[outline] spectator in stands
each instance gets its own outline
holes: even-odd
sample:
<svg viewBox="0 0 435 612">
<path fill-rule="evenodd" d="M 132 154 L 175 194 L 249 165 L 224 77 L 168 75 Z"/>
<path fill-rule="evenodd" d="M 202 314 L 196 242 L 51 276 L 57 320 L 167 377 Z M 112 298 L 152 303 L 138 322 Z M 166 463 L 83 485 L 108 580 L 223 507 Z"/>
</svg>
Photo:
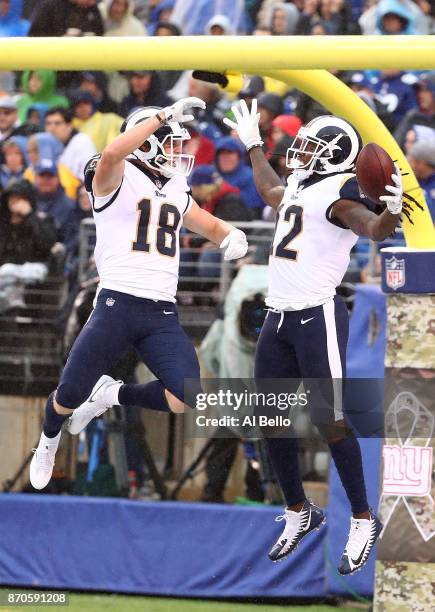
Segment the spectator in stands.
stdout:
<svg viewBox="0 0 435 612">
<path fill-rule="evenodd" d="M 421 34 L 430 34 L 431 20 L 430 15 L 426 15 L 420 6 L 420 0 L 416 2 L 413 0 L 400 0 L 400 9 L 406 12 L 406 15 L 412 16 L 416 33 Z M 377 0 L 367 0 L 363 14 L 359 17 L 359 24 L 364 35 L 368 35 L 379 34 L 378 23 L 378 14 L 379 8 Z M 397 3 L 395 0 L 392 4 L 393 12 L 396 7 Z"/>
<path fill-rule="evenodd" d="M 435 141 L 426 141 L 422 140 L 413 145 L 408 156 L 410 164 L 420 185 L 424 192 L 425 196 L 432 218 L 435 224 Z"/>
<path fill-rule="evenodd" d="M 35 192 L 31 184 L 24 180 L 11 182 L 2 194 L 0 202 L 0 313 L 15 307 L 24 308 L 23 293 L 24 286 L 30 283 L 43 280 L 48 272 L 47 262 L 50 256 L 50 251 L 56 240 L 56 231 L 52 220 L 45 214 L 36 212 Z"/>
<path fill-rule="evenodd" d="M 285 134 L 274 144 L 274 148 L 272 149 L 269 161 L 275 171 L 285 184 L 290 171 L 286 164 L 286 157 L 288 148 L 293 144 L 294 138 L 286 134 Z M 271 219 L 274 219 L 275 211 L 269 205 L 265 208 L 271 209 L 268 212 Z M 265 209 L 263 209 L 263 218 L 265 218 Z"/>
<path fill-rule="evenodd" d="M 97 0 L 44 0 L 38 3 L 37 11 L 35 15 L 29 32 L 29 36 L 72 36 L 93 35 L 102 36 L 104 32 L 103 22 L 97 6 Z"/>
<path fill-rule="evenodd" d="M 389 115 L 389 120 L 390 129 L 394 130 L 409 110 L 416 106 L 416 97 L 415 90 L 413 86 L 417 80 L 414 75 L 397 70 L 384 70 L 379 73 L 379 77 L 374 84 L 374 89 L 377 100 L 387 108 Z"/>
<path fill-rule="evenodd" d="M 63 188 L 60 182 L 56 164 L 52 161 L 48 159 L 44 159 L 35 167 L 36 206 L 37 210 L 48 215 L 53 219 L 57 232 L 57 240 L 65 246 L 68 255 L 71 255 L 76 247 L 78 228 L 75 222 L 75 204 L 73 200 L 67 197 Z"/>
<path fill-rule="evenodd" d="M 216 168 L 225 182 L 239 190 L 239 195 L 245 206 L 252 211 L 253 217 L 260 218 L 264 203 L 257 191 L 254 183 L 252 169 L 245 163 L 245 149 L 240 140 L 230 136 L 226 136 L 217 141 L 215 153 L 215 162 Z"/>
<path fill-rule="evenodd" d="M 415 125 L 405 134 L 404 148 L 405 154 L 408 156 L 413 145 L 418 141 L 426 141 L 435 142 L 435 129 L 425 126 Z"/>
<path fill-rule="evenodd" d="M 79 264 L 79 249 L 80 227 L 82 220 L 89 218 L 92 218 L 92 207 L 90 198 L 83 184 L 78 190 L 73 213 L 72 222 L 73 226 L 78 229 L 75 235 L 75 241 L 71 242 L 69 254 L 65 265 L 70 281 L 70 285 L 76 281 Z M 95 247 L 95 241 L 90 240 L 91 244 Z"/>
<path fill-rule="evenodd" d="M 240 195 L 240 190 L 226 182 L 219 174 L 214 166 L 208 165 L 194 167 L 189 182 L 192 192 L 193 199 L 204 209 L 221 219 L 228 221 L 245 221 L 252 220 L 252 214 L 245 205 Z"/>
<path fill-rule="evenodd" d="M 294 115 L 279 115 L 273 119 L 271 126 L 271 140 L 274 147 L 284 136 L 295 137 L 299 129 L 302 125 L 302 121 Z"/>
<path fill-rule="evenodd" d="M 33 103 L 27 110 L 25 123 L 34 126 L 38 132 L 43 131 L 44 127 L 44 123 L 45 115 L 48 109 L 47 105 L 43 103 Z"/>
<path fill-rule="evenodd" d="M 30 26 L 30 22 L 21 18 L 22 14 L 22 0 L 0 0 L 0 37 L 20 37 L 27 36 L 28 31 Z"/>
<path fill-rule="evenodd" d="M 390 115 L 385 104 L 380 101 L 375 95 L 374 88 L 374 84 L 364 72 L 351 72 L 342 79 L 378 116 L 391 132 L 395 124 L 394 120 Z"/>
<path fill-rule="evenodd" d="M 155 71 L 144 70 L 142 71 L 135 71 L 131 72 L 129 78 L 130 88 L 130 92 L 122 101 L 120 107 L 120 114 L 125 117 L 133 110 L 137 107 L 142 106 L 159 106 L 163 107 L 173 102 L 171 100 L 164 90 L 161 84 L 159 73 Z"/>
<path fill-rule="evenodd" d="M 21 179 L 27 166 L 26 159 L 26 138 L 22 136 L 16 136 L 8 139 L 3 145 L 2 149 L 4 162 L 0 167 L 0 187 L 4 187 L 12 180 L 16 180 Z"/>
<path fill-rule="evenodd" d="M 0 146 L 9 138 L 13 136 L 28 136 L 36 132 L 37 128 L 34 126 L 27 124 L 21 124 L 18 118 L 17 105 L 14 99 L 9 96 L 0 96 Z"/>
<path fill-rule="evenodd" d="M 380 0 L 376 10 L 377 22 L 377 34 L 393 35 L 416 34 L 415 23 L 415 13 L 411 10 L 399 0 Z"/>
<path fill-rule="evenodd" d="M 246 33 L 250 27 L 245 10 L 245 0 L 176 0 L 175 6 L 170 21 L 178 25 L 185 35 L 200 35 L 204 34 L 206 25 L 215 14 L 225 15 L 229 20 L 232 25 L 233 33 Z"/>
<path fill-rule="evenodd" d="M 264 92 L 257 97 L 258 111 L 260 115 L 259 126 L 261 135 L 266 147 L 266 151 L 270 151 L 273 147 L 273 142 L 271 137 L 273 120 L 278 116 L 283 114 L 284 107 L 282 98 L 276 94 L 272 93 Z"/>
<path fill-rule="evenodd" d="M 103 20 L 105 36 L 146 36 L 147 32 L 144 26 L 134 15 L 134 4 L 133 0 L 102 0 L 98 6 Z"/>
<path fill-rule="evenodd" d="M 421 20 L 417 19 L 416 22 L 416 26 L 418 33 L 423 34 L 435 34 L 435 3 L 430 0 L 415 0 L 424 17 Z"/>
<path fill-rule="evenodd" d="M 45 130 L 54 136 L 64 145 L 64 149 L 58 158 L 59 164 L 64 164 L 72 173 L 77 178 L 82 182 L 84 174 L 84 167 L 91 157 L 97 153 L 95 147 L 89 136 L 76 130 L 73 125 L 73 115 L 71 110 L 58 107 L 48 111 L 45 118 Z"/>
<path fill-rule="evenodd" d="M 93 215 L 91 201 L 84 185 L 82 184 L 78 191 L 75 209 L 74 212 L 74 225 L 79 227 L 82 220 L 88 218 L 92 218 Z"/>
<path fill-rule="evenodd" d="M 35 168 L 43 161 L 51 161 L 57 166 L 60 182 L 68 197 L 74 199 L 81 181 L 73 174 L 65 164 L 60 162 L 60 157 L 64 150 L 64 146 L 60 140 L 50 133 L 39 133 L 30 137 L 27 142 L 27 151 L 30 164 L 24 174 L 24 178 L 33 183 L 35 182 Z"/>
<path fill-rule="evenodd" d="M 92 95 L 87 91 L 77 90 L 71 94 L 72 107 L 74 115 L 73 124 L 75 128 L 89 136 L 99 154 L 106 145 L 112 141 L 118 134 L 123 121 L 123 118 L 113 113 L 102 113 L 96 110 L 96 102 Z"/>
<path fill-rule="evenodd" d="M 195 156 L 195 166 L 202 165 L 211 165 L 214 163 L 215 147 L 213 141 L 202 134 L 199 126 L 196 121 L 189 122 L 188 130 L 191 137 L 190 140 L 186 141 L 183 147 L 183 152 L 187 154 L 191 154 Z"/>
<path fill-rule="evenodd" d="M 435 71 L 422 76 L 415 86 L 417 101 L 417 107 L 409 111 L 398 125 L 394 135 L 398 143 L 403 147 L 406 133 L 416 125 L 426 126 L 435 129 Z"/>
<path fill-rule="evenodd" d="M 247 104 L 249 108 L 251 107 L 252 99 L 257 97 L 261 93 L 264 91 L 265 87 L 264 81 L 262 77 L 258 76 L 251 76 L 247 78 L 242 89 L 239 91 L 238 96 L 239 99 L 244 99 Z"/>
<path fill-rule="evenodd" d="M 209 35 L 231 35 L 235 33 L 232 28 L 231 23 L 228 17 L 224 15 L 219 14 L 213 16 L 206 25 L 205 29 L 204 34 Z"/>
<path fill-rule="evenodd" d="M 333 35 L 338 34 L 342 35 L 351 34 L 359 34 L 361 31 L 358 23 L 353 21 L 351 13 L 351 8 L 348 2 L 344 0 L 305 0 L 300 20 L 297 29 L 297 34 L 326 34 Z"/>
<path fill-rule="evenodd" d="M 29 107 L 39 104 L 44 104 L 49 108 L 55 106 L 69 107 L 68 99 L 56 93 L 56 73 L 51 70 L 40 70 L 23 72 L 21 80 L 21 84 L 24 94 L 18 101 L 18 111 L 20 120 L 25 122 Z"/>
<path fill-rule="evenodd" d="M 194 168 L 189 180 L 194 200 L 203 208 L 217 217 L 226 221 L 248 221 L 252 220 L 251 212 L 244 204 L 240 196 L 240 190 L 226 182 L 218 173 L 214 166 L 205 165 Z M 213 278 L 219 277 L 220 271 L 216 266 L 221 260 L 221 253 L 210 243 L 199 237 L 192 237 L 183 245 L 202 249 L 198 261 L 197 274 L 202 277 Z"/>
<path fill-rule="evenodd" d="M 0 97 L 9 96 L 14 95 L 16 87 L 15 86 L 15 74 L 11 71 L 0 71 Z"/>
<path fill-rule="evenodd" d="M 199 109 L 196 115 L 201 131 L 205 136 L 213 141 L 219 140 L 227 130 L 222 121 L 226 114 L 228 109 L 228 104 L 217 85 L 196 79 L 191 76 L 188 82 L 188 96 L 195 96 L 200 98 L 205 101 L 207 105 L 205 109 Z"/>
<path fill-rule="evenodd" d="M 180 36 L 181 32 L 180 28 L 176 25 L 168 21 L 169 22 L 160 22 L 157 26 L 155 31 L 154 36 Z"/>
<path fill-rule="evenodd" d="M 14 134 L 15 129 L 19 126 L 19 122 L 17 112 L 17 107 L 15 102 L 10 96 L 2 96 L 0 99 L 0 141 L 1 143 Z"/>
<path fill-rule="evenodd" d="M 78 89 L 90 92 L 92 95 L 96 103 L 97 110 L 103 113 L 118 113 L 119 111 L 118 104 L 110 98 L 107 92 L 107 79 L 104 72 L 94 71 L 86 71 L 79 74 L 77 82 Z"/>
<path fill-rule="evenodd" d="M 156 29 L 160 23 L 165 22 L 171 21 L 171 17 L 175 4 L 175 0 L 161 0 L 157 3 L 156 3 L 150 15 L 148 23 L 148 32 L 150 35 L 154 35 Z"/>
<path fill-rule="evenodd" d="M 296 31 L 300 16 L 299 11 L 294 4 L 286 4 L 282 2 L 278 2 L 273 5 L 270 20 L 270 30 L 272 35 L 291 35 L 296 33 Z"/>
</svg>

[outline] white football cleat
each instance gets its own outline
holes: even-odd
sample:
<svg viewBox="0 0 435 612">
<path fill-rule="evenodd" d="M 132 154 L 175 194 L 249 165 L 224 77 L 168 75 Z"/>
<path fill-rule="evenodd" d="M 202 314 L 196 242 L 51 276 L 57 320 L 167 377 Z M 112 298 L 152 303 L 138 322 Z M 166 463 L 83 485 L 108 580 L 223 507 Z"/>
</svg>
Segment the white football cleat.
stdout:
<svg viewBox="0 0 435 612">
<path fill-rule="evenodd" d="M 296 549 L 302 539 L 309 533 L 314 530 L 318 530 L 326 522 L 326 517 L 321 509 L 308 500 L 305 500 L 302 508 L 300 512 L 295 512 L 286 508 L 283 515 L 278 516 L 275 520 L 278 521 L 285 520 L 285 526 L 281 535 L 270 551 L 268 556 L 271 561 L 276 562 L 282 560 Z"/>
<path fill-rule="evenodd" d="M 39 490 L 45 488 L 49 482 L 51 478 L 55 462 L 55 456 L 59 443 L 61 435 L 60 431 L 57 436 L 53 438 L 49 438 L 42 433 L 40 439 L 37 449 L 33 449 L 34 454 L 30 466 L 30 480 L 31 484 L 34 488 Z"/>
<path fill-rule="evenodd" d="M 339 573 L 343 575 L 350 574 L 362 568 L 367 561 L 370 553 L 383 527 L 377 516 L 370 510 L 370 519 L 356 519 L 351 516 L 351 525 L 348 540 L 338 568 Z"/>
<path fill-rule="evenodd" d="M 79 434 L 89 423 L 94 418 L 100 416 L 114 404 L 107 398 L 106 390 L 113 385 L 121 385 L 123 381 L 116 381 L 111 377 L 107 375 L 103 375 L 96 383 L 88 399 L 76 409 L 68 420 L 67 429 L 73 435 Z"/>
</svg>

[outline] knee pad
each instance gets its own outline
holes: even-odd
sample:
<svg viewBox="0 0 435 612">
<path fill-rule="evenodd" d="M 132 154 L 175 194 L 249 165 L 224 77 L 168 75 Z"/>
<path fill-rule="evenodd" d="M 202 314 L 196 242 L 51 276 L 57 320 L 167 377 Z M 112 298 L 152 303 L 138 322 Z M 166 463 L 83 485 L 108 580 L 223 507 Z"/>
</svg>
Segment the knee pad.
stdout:
<svg viewBox="0 0 435 612">
<path fill-rule="evenodd" d="M 74 384 L 65 382 L 60 384 L 56 391 L 55 398 L 56 402 L 65 408 L 74 409 L 78 407 L 87 399 L 90 394 L 92 389 L 84 389 L 78 383 Z"/>
</svg>

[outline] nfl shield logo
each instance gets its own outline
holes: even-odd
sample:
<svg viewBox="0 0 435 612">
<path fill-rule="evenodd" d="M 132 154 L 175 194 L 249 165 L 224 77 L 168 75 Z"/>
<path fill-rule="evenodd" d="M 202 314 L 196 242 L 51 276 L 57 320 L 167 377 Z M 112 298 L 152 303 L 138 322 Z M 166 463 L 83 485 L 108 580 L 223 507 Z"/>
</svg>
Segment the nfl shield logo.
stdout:
<svg viewBox="0 0 435 612">
<path fill-rule="evenodd" d="M 111 297 L 109 297 L 108 299 L 107 297 L 106 304 L 107 306 L 112 307 L 115 303 L 115 299 Z"/>
<path fill-rule="evenodd" d="M 405 285 L 405 259 L 397 259 L 394 255 L 389 259 L 385 259 L 386 271 L 386 285 L 395 290 Z"/>
</svg>

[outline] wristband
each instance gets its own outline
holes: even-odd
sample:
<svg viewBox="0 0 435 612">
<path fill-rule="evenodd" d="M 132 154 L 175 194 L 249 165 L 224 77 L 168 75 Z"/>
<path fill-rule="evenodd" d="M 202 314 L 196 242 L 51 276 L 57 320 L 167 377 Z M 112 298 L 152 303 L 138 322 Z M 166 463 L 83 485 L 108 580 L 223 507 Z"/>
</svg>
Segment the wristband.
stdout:
<svg viewBox="0 0 435 612">
<path fill-rule="evenodd" d="M 162 116 L 158 113 L 157 112 L 155 116 L 161 125 L 165 123 L 166 121 L 166 119 L 161 117 Z"/>
<path fill-rule="evenodd" d="M 254 148 L 258 148 L 256 147 L 262 148 L 262 147 L 264 143 L 262 141 L 257 143 L 256 143 L 246 147 L 246 151 L 249 152 Z"/>
</svg>

